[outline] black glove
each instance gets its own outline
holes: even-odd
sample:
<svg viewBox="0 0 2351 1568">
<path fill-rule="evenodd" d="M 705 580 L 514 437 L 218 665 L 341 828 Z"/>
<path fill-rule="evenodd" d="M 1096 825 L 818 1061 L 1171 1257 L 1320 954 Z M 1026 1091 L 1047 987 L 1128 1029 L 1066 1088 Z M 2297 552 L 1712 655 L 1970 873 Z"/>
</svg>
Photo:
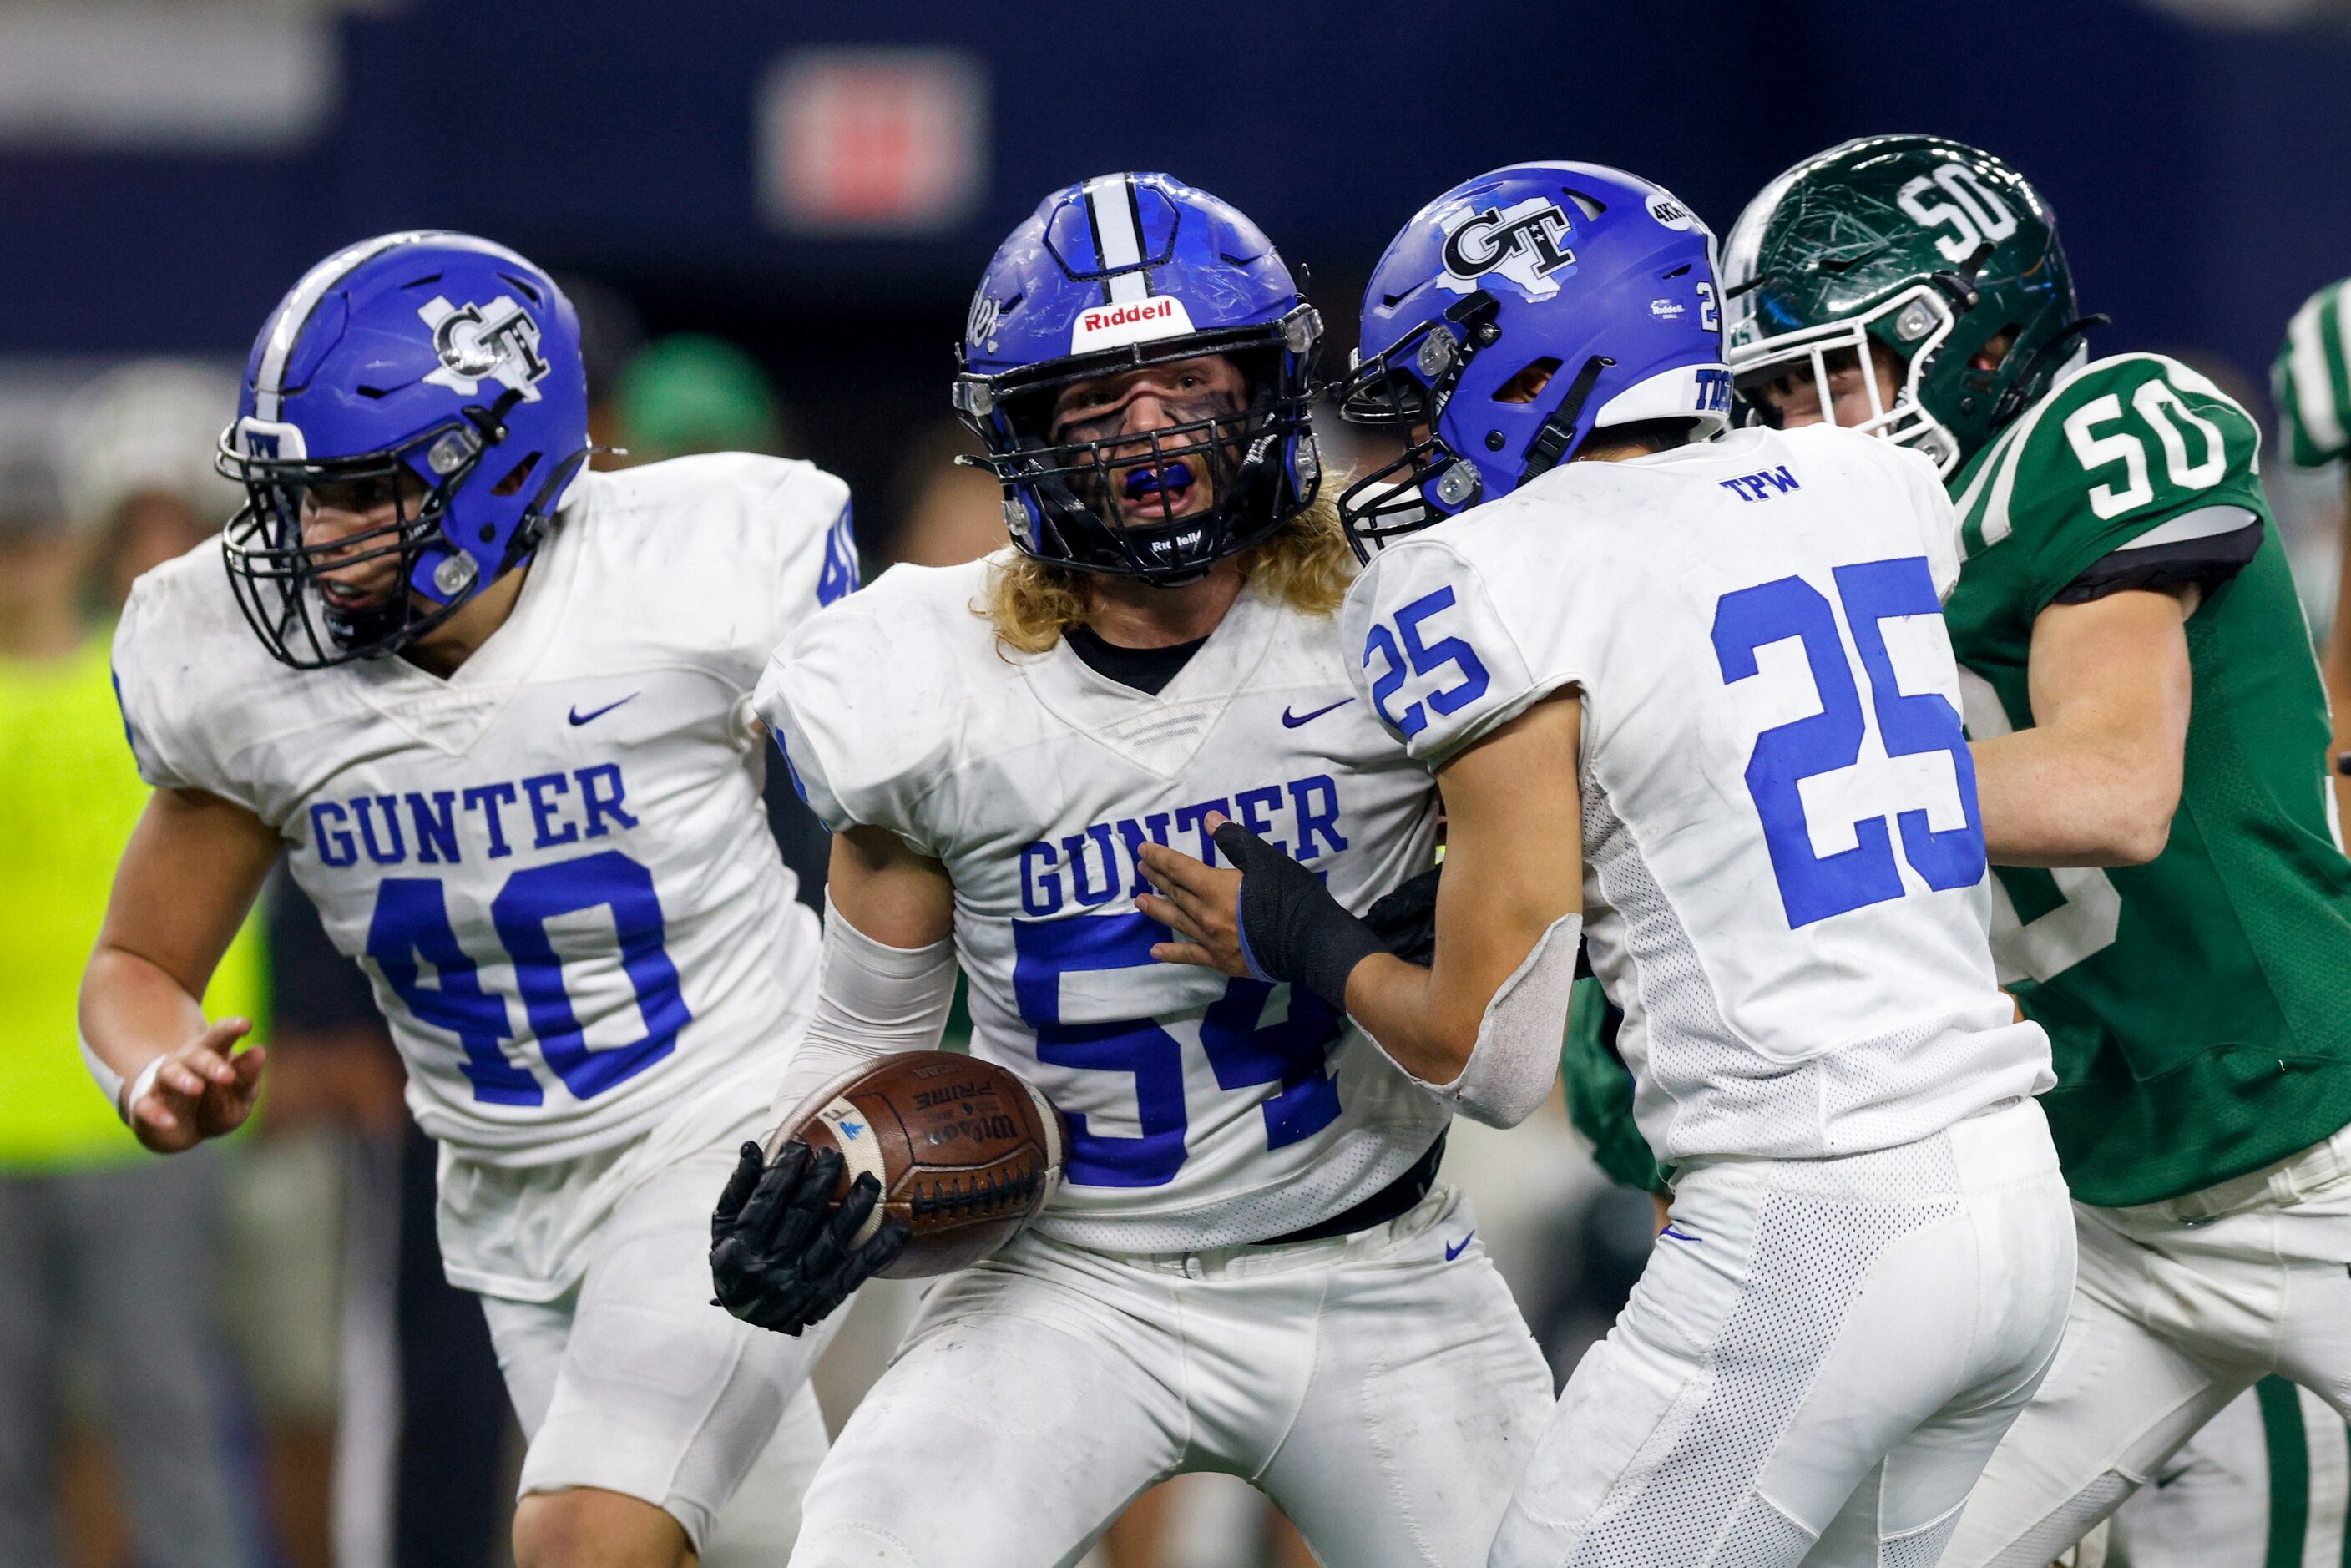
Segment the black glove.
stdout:
<svg viewBox="0 0 2351 1568">
<path fill-rule="evenodd" d="M 880 1186 L 871 1175 L 861 1175 L 837 1208 L 830 1203 L 844 1163 L 837 1150 L 815 1155 L 806 1142 L 786 1142 L 771 1162 L 764 1161 L 758 1143 L 744 1143 L 736 1169 L 712 1214 L 711 1269 L 718 1304 L 747 1322 L 794 1336 L 830 1315 L 862 1282 L 900 1256 L 912 1234 L 903 1222 L 886 1219 L 866 1242 L 852 1249 L 850 1242 L 879 1200 Z"/>
<path fill-rule="evenodd" d="M 1347 978 L 1360 960 L 1384 948 L 1370 925 L 1341 905 L 1316 874 L 1242 826 L 1228 821 L 1216 831 L 1214 843 L 1242 874 L 1238 918 L 1243 959 L 1263 977 L 1302 985 L 1343 1013 Z"/>
<path fill-rule="evenodd" d="M 1436 909 L 1441 868 L 1433 868 L 1413 878 L 1374 903 L 1363 917 L 1386 952 L 1424 967 L 1432 966 L 1436 945 Z"/>
</svg>

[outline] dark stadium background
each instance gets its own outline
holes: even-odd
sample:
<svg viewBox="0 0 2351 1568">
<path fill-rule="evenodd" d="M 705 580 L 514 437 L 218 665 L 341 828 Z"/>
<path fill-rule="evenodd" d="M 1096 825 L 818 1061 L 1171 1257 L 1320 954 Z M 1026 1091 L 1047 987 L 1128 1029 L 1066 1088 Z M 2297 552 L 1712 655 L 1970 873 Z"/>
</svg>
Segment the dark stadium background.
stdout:
<svg viewBox="0 0 2351 1568">
<path fill-rule="evenodd" d="M 744 341 L 777 373 L 817 455 L 876 497 L 907 421 L 936 413 L 960 309 L 995 241 L 1050 188 L 1116 166 L 1160 167 L 1232 199 L 1311 269 L 1343 349 L 1349 287 L 1414 207 L 1469 172 L 1530 156 L 1616 162 L 1671 186 L 1720 232 L 1766 178 L 1803 152 L 1867 130 L 1931 130 L 1996 149 L 2037 179 L 2055 204 L 2090 307 L 2116 317 L 2105 346 L 2196 346 L 2259 373 L 2293 305 L 2351 259 L 2351 31 L 2217 27 L 2120 0 L 2000 0 L 1967 5 L 1823 0 L 1663 5 L 1322 3 L 1270 0 L 1245 7 L 847 0 L 659 5 L 622 0 L 405 0 L 335 19 L 337 92 L 315 135 L 282 151 L 94 152 L 0 144 L 0 352 L 238 351 L 285 284 L 335 244 L 409 224 L 479 228 L 559 268 L 603 279 L 634 300 L 650 329 L 709 329 Z M 828 47 L 949 49 L 971 67 L 985 101 L 977 199 L 945 226 L 879 237 L 784 231 L 762 221 L 756 193 L 756 100 L 762 79 L 796 50 Z"/>
</svg>

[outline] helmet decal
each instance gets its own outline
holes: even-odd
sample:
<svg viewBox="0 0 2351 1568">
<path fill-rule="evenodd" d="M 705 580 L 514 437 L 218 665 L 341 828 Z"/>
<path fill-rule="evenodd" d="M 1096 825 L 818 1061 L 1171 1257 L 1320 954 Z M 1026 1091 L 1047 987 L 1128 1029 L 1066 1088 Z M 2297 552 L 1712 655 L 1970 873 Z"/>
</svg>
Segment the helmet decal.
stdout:
<svg viewBox="0 0 2351 1568">
<path fill-rule="evenodd" d="M 1481 286 L 1479 280 L 1490 277 L 1509 280 L 1531 299 L 1549 298 L 1560 287 L 1552 275 L 1574 263 L 1574 253 L 1562 243 L 1571 227 L 1568 216 L 1554 201 L 1535 195 L 1504 209 L 1489 205 L 1484 211 L 1466 212 L 1445 222 L 1446 238 L 1442 250 L 1445 270 L 1437 280 L 1440 287 L 1464 296 Z"/>
<path fill-rule="evenodd" d="M 510 296 L 502 294 L 486 305 L 454 306 L 439 294 L 419 308 L 418 316 L 430 328 L 441 367 L 423 378 L 466 396 L 476 395 L 482 379 L 490 378 L 532 402 L 540 396 L 536 383 L 549 374 L 549 363 L 539 355 L 540 329 L 526 309 Z"/>
</svg>

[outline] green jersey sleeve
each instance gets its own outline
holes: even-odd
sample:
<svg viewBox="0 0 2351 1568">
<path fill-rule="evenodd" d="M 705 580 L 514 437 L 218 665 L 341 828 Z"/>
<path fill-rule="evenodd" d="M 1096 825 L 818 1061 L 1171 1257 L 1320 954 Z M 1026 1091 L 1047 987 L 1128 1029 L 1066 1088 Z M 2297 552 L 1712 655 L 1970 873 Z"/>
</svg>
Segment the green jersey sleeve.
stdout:
<svg viewBox="0 0 2351 1568">
<path fill-rule="evenodd" d="M 1996 549 L 2028 616 L 2047 606 L 2095 564 L 2119 550 L 2165 548 L 2264 523 L 2268 510 L 2258 482 L 2259 431 L 2250 415 L 2199 371 L 2160 355 L 2130 354 L 2092 362 L 2056 387 L 2001 437 L 1969 475 L 1959 499 L 1963 550 L 1970 559 Z"/>
<path fill-rule="evenodd" d="M 1561 1072 L 1572 1124 L 1592 1145 L 1595 1163 L 1617 1184 L 1659 1194 L 1667 1191 L 1661 1170 L 1633 1119 L 1634 1080 L 1614 1046 L 1615 1030 L 1623 1016 L 1608 1003 L 1599 980 L 1588 976 L 1574 982 Z"/>
<path fill-rule="evenodd" d="M 2301 467 L 2315 467 L 2339 460 L 2351 451 L 2351 337 L 2346 337 L 2346 307 L 2351 307 L 2351 278 L 2332 283 L 2311 296 L 2291 319 L 2286 339 L 2273 367 L 2273 388 L 2291 461 Z"/>
</svg>

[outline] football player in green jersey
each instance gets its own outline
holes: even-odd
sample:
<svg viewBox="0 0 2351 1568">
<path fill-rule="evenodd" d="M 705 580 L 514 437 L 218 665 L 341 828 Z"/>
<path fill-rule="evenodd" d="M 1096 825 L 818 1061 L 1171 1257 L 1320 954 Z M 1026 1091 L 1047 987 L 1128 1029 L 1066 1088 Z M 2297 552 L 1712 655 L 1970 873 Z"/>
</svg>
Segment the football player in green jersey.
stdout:
<svg viewBox="0 0 2351 1568">
<path fill-rule="evenodd" d="M 2273 386 L 2291 462 L 2304 468 L 2336 467 L 2351 482 L 2351 279 L 2343 279 L 2314 292 L 2293 317 L 2273 370 Z M 2351 484 L 2346 484 L 2337 607 L 2324 652 L 2322 667 L 2333 713 L 2337 797 L 2341 812 L 2351 815 Z"/>
<path fill-rule="evenodd" d="M 1753 201 L 1726 242 L 1731 362 L 1761 418 L 1862 426 L 1920 451 L 1944 475 L 1959 518 L 1963 571 L 1945 611 L 1961 672 L 1996 896 L 1994 946 L 2019 1005 L 2051 1033 L 2061 1084 L 2044 1101 L 2077 1205 L 2082 1264 L 2069 1332 L 2038 1396 L 1994 1456 L 1960 1522 L 1945 1563 L 2043 1565 L 2112 1510 L 2207 1420 L 2265 1374 L 2299 1381 L 2351 1416 L 2351 870 L 2332 831 L 2325 783 L 2327 713 L 2293 585 L 2256 475 L 2258 435 L 2251 418 L 2200 373 L 2153 353 L 2090 359 L 2054 218 L 2025 179 L 1990 154 L 1937 138 L 1889 135 L 1844 143 L 1791 169 Z"/>
</svg>

